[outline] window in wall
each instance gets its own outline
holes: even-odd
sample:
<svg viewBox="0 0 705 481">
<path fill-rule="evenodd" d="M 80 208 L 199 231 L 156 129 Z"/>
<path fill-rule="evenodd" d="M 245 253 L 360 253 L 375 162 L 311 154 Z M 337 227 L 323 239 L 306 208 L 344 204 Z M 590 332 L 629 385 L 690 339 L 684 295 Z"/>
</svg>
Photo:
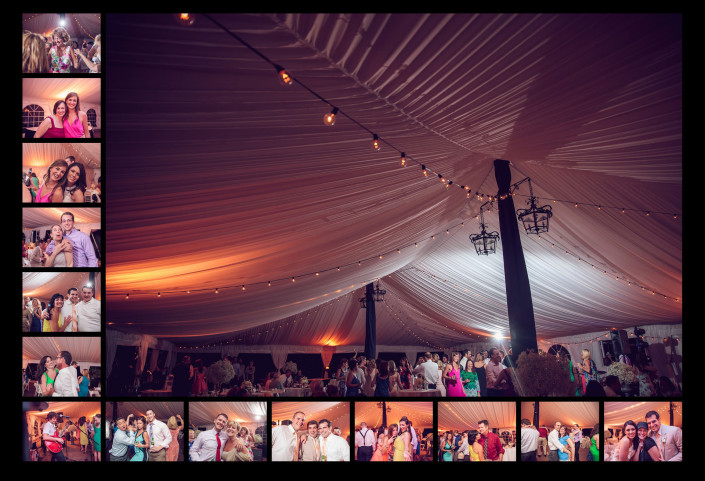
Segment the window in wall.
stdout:
<svg viewBox="0 0 705 481">
<path fill-rule="evenodd" d="M 22 117 L 23 127 L 27 128 L 34 127 L 38 127 L 44 119 L 45 117 L 44 109 L 40 106 L 35 104 L 31 104 L 24 107 Z"/>
</svg>

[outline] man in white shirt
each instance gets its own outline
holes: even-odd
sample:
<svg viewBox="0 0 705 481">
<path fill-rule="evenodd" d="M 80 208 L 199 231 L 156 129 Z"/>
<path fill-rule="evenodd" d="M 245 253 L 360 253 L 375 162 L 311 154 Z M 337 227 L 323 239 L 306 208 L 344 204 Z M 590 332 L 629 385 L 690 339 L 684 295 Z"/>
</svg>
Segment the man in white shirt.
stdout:
<svg viewBox="0 0 705 481">
<path fill-rule="evenodd" d="M 54 383 L 54 390 L 53 397 L 77 397 L 78 395 L 79 387 L 77 379 L 77 372 L 75 368 L 71 366 L 72 359 L 71 354 L 67 351 L 61 351 L 57 356 L 55 362 L 59 372 L 56 376 Z"/>
<path fill-rule="evenodd" d="M 357 366 L 355 374 L 358 380 L 361 384 L 360 387 L 365 386 L 366 380 L 366 373 L 365 369 L 366 365 L 366 358 L 364 354 L 362 355 L 356 356 L 353 358 L 357 359 Z"/>
<path fill-rule="evenodd" d="M 428 352 L 424 354 L 425 362 L 419 365 L 414 369 L 414 373 L 423 375 L 426 380 L 428 384 L 429 389 L 436 389 L 436 383 L 438 379 L 438 374 L 439 368 L 437 363 L 433 361 L 431 353 Z"/>
<path fill-rule="evenodd" d="M 321 461 L 350 461 L 350 448 L 348 444 L 343 438 L 332 433 L 330 427 L 330 420 L 324 419 L 319 421 L 319 427 L 321 451 Z"/>
<path fill-rule="evenodd" d="M 375 439 L 374 432 L 368 428 L 365 422 L 360 423 L 360 430 L 356 431 L 355 436 L 356 460 L 361 461 L 370 461 L 375 447 Z"/>
<path fill-rule="evenodd" d="M 94 298 L 94 288 L 90 285 L 86 285 L 82 287 L 81 296 L 82 300 L 76 307 L 78 324 L 77 325 L 79 332 L 101 332 L 101 303 Z"/>
<path fill-rule="evenodd" d="M 280 383 L 281 383 L 282 388 L 288 387 L 292 385 L 293 381 L 292 375 L 291 374 L 291 370 L 287 370 L 279 376 L 278 381 Z"/>
<path fill-rule="evenodd" d="M 51 452 L 51 461 L 64 462 L 66 459 L 63 453 L 63 445 L 65 441 L 61 433 L 58 432 L 56 426 L 58 419 L 57 413 L 50 411 L 47 415 L 47 420 L 42 429 L 42 439 L 44 440 L 45 448 L 45 452 L 48 447 Z M 49 444 L 51 443 L 58 443 L 56 444 Z"/>
<path fill-rule="evenodd" d="M 148 461 L 166 461 L 166 450 L 172 441 L 171 433 L 166 424 L 156 419 L 154 411 L 152 409 L 148 409 L 145 414 L 146 419 L 148 423 L 146 429 L 149 435 L 151 444 Z"/>
<path fill-rule="evenodd" d="M 64 302 L 64 304 L 61 310 L 61 314 L 64 319 L 68 319 L 69 317 L 73 320 L 77 320 L 77 308 L 80 302 L 79 294 L 77 288 L 72 287 L 67 291 L 68 297 L 68 302 Z M 73 326 L 77 323 L 71 322 L 64 332 L 74 332 Z"/>
<path fill-rule="evenodd" d="M 472 355 L 471 350 L 467 349 L 464 353 L 464 355 L 460 361 L 460 364 L 462 367 L 461 371 L 464 371 L 466 369 L 466 365 L 467 361 L 472 359 Z"/>
<path fill-rule="evenodd" d="M 538 447 L 538 443 L 539 435 L 538 431 L 527 418 L 521 419 L 521 462 L 536 462 L 537 460 L 536 455 Z"/>
<path fill-rule="evenodd" d="M 225 430 L 228 420 L 227 414 L 221 413 L 216 416 L 213 429 L 201 432 L 194 442 L 189 451 L 190 461 L 220 461 L 225 444 L 228 438 Z"/>
<path fill-rule="evenodd" d="M 271 452 L 272 461 L 298 461 L 297 433 L 301 428 L 305 421 L 305 414 L 301 411 L 294 413 L 291 424 L 287 425 L 281 425 L 277 426 L 272 429 L 272 454 Z"/>
<path fill-rule="evenodd" d="M 553 461 L 558 462 L 559 460 L 558 451 L 565 452 L 565 448 L 559 440 L 559 431 L 561 427 L 561 422 L 556 422 L 554 425 L 554 430 L 551 431 L 548 436 L 548 442 L 549 452 L 548 461 Z"/>
</svg>

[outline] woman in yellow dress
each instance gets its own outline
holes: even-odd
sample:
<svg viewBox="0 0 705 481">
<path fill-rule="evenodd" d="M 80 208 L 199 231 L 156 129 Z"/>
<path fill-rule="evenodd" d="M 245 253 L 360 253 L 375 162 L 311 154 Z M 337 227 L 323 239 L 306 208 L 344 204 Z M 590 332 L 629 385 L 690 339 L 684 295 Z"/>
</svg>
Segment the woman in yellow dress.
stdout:
<svg viewBox="0 0 705 481">
<path fill-rule="evenodd" d="M 399 423 L 399 433 L 394 442 L 394 450 L 393 461 L 411 461 L 413 458 L 412 454 L 411 437 L 409 430 L 408 419 L 404 416 Z"/>
<path fill-rule="evenodd" d="M 43 315 L 43 332 L 64 332 L 68 326 L 73 323 L 75 324 L 70 316 L 64 318 L 61 313 L 64 302 L 64 298 L 62 294 L 58 293 L 52 296 L 47 306 L 46 312 L 46 316 Z M 77 330 L 74 324 L 74 332 Z"/>
<path fill-rule="evenodd" d="M 471 462 L 476 461 L 484 461 L 483 449 L 480 443 L 481 435 L 477 430 L 473 430 L 469 432 L 468 437 L 470 460 Z"/>
</svg>

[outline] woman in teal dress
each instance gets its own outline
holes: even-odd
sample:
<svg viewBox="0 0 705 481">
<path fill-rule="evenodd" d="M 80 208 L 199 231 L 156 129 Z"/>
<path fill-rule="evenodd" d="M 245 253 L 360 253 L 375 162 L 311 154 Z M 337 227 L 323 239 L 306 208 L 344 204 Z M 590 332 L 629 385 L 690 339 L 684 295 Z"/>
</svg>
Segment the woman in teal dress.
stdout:
<svg viewBox="0 0 705 481">
<path fill-rule="evenodd" d="M 78 397 L 88 397 L 89 393 L 89 381 L 90 383 L 89 374 L 89 370 L 85 368 L 82 372 L 82 375 L 79 380 L 79 386 Z"/>
<path fill-rule="evenodd" d="M 136 423 L 137 430 L 135 436 L 135 455 L 129 461 L 148 461 L 148 449 L 150 446 L 150 441 L 148 433 L 144 430 L 147 423 L 145 416 L 141 416 L 137 418 Z"/>
<path fill-rule="evenodd" d="M 452 434 L 449 430 L 442 441 L 443 445 L 441 449 L 442 455 L 442 461 L 446 462 L 447 461 L 452 461 Z"/>
<path fill-rule="evenodd" d="M 468 359 L 465 369 L 460 372 L 461 382 L 462 382 L 466 397 L 479 397 L 480 393 L 480 389 L 478 375 L 474 370 L 474 366 L 472 361 Z"/>
<path fill-rule="evenodd" d="M 100 414 L 96 414 L 93 419 L 94 427 L 93 439 L 94 443 L 94 448 L 93 453 L 95 461 L 100 462 L 101 460 L 102 433 L 101 418 Z"/>
</svg>

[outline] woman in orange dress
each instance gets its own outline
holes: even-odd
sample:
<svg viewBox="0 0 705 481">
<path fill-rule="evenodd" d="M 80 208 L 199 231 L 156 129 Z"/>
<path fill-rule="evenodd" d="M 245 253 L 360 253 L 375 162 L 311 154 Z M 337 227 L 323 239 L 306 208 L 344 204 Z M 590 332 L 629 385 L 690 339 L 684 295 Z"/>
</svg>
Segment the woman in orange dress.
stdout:
<svg viewBox="0 0 705 481">
<path fill-rule="evenodd" d="M 177 461 L 179 453 L 179 445 L 178 438 L 179 434 L 183 429 L 184 424 L 183 420 L 180 415 L 177 414 L 176 416 L 171 416 L 167 422 L 167 426 L 169 430 L 172 437 L 172 441 L 167 449 L 166 454 L 166 461 Z M 180 425 L 177 421 L 177 417 L 180 422 Z"/>
<path fill-rule="evenodd" d="M 369 461 L 389 461 L 389 454 L 390 448 L 393 442 L 394 442 L 394 438 L 385 434 L 385 427 L 381 426 L 377 432 L 377 443 L 375 451 Z"/>
</svg>

